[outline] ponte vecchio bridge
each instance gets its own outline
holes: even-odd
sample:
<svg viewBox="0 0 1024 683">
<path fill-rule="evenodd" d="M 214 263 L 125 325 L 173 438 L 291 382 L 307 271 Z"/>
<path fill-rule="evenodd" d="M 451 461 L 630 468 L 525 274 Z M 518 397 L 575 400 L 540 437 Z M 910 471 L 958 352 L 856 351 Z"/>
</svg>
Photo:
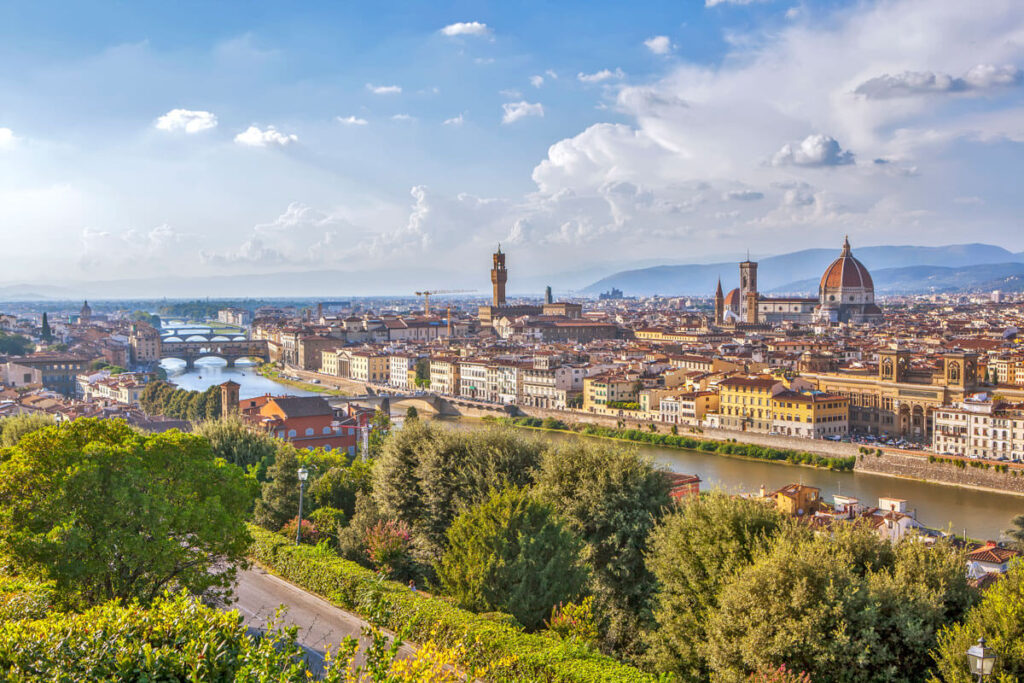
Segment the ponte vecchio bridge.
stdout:
<svg viewBox="0 0 1024 683">
<path fill-rule="evenodd" d="M 247 340 L 243 337 L 239 340 L 227 340 L 221 341 L 205 340 L 180 341 L 180 338 L 168 340 L 164 338 L 161 344 L 160 359 L 176 359 L 183 360 L 188 368 L 193 368 L 198 359 L 211 357 L 224 359 L 229 367 L 234 366 L 237 360 L 244 359 L 258 359 L 269 363 L 269 352 L 267 340 Z M 188 339 L 194 339 L 194 335 L 189 335 Z"/>
</svg>

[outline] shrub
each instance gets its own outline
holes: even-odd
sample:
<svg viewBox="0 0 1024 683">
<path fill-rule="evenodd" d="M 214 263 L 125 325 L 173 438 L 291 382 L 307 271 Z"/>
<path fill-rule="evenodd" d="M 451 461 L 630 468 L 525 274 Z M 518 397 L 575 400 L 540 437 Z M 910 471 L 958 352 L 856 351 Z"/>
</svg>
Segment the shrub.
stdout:
<svg viewBox="0 0 1024 683">
<path fill-rule="evenodd" d="M 367 557 L 372 565 L 377 571 L 385 574 L 392 578 L 405 578 L 410 564 L 410 555 L 411 535 L 408 525 L 401 521 L 388 520 L 379 522 L 367 530 L 364 537 Z"/>
<path fill-rule="evenodd" d="M 553 608 L 550 620 L 545 622 L 546 629 L 562 638 L 573 639 L 584 643 L 596 645 L 599 635 L 597 624 L 593 611 L 593 597 L 589 596 L 578 603 L 571 602 L 564 605 L 560 603 Z"/>
<path fill-rule="evenodd" d="M 321 538 L 321 534 L 313 522 L 308 519 L 303 519 L 302 524 L 301 543 L 316 545 Z M 298 524 L 298 518 L 295 517 L 285 523 L 280 532 L 287 538 L 294 540 L 297 536 Z"/>
</svg>

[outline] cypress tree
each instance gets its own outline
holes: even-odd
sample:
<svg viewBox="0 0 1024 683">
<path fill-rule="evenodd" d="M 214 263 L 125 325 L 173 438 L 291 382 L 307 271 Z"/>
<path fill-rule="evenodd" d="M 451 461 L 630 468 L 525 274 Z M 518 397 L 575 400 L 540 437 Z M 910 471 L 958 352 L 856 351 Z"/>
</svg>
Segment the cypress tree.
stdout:
<svg viewBox="0 0 1024 683">
<path fill-rule="evenodd" d="M 52 331 L 48 322 L 48 317 L 46 311 L 42 314 L 41 337 L 43 341 L 48 343 L 52 341 L 53 338 Z"/>
</svg>

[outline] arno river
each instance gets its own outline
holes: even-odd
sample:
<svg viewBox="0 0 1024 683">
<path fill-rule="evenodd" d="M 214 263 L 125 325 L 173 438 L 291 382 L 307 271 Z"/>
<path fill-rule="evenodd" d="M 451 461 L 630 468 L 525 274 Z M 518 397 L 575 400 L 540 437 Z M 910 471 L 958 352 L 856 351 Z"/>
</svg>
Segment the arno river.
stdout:
<svg viewBox="0 0 1024 683">
<path fill-rule="evenodd" d="M 695 451 L 639 445 L 640 450 L 674 471 L 701 476 L 703 488 L 718 487 L 730 492 L 755 491 L 762 485 L 774 490 L 790 483 L 800 482 L 820 488 L 827 501 L 836 493 L 855 496 L 868 505 L 876 504 L 879 497 L 887 496 L 907 499 L 909 509 L 916 509 L 919 520 L 930 527 L 968 533 L 971 537 L 996 539 L 1014 515 L 1024 513 L 1024 497 L 860 473 L 836 472 L 718 456 Z M 240 384 L 242 398 L 266 394 L 313 395 L 275 382 L 257 374 L 253 366 L 224 367 L 223 361 L 199 361 L 195 370 L 185 372 L 183 366 L 166 361 L 170 381 L 186 389 L 201 390 L 231 379 Z M 538 438 L 553 440 L 589 438 L 566 434 L 528 431 Z M 479 428 L 486 423 L 471 419 L 448 421 L 459 428 Z"/>
</svg>

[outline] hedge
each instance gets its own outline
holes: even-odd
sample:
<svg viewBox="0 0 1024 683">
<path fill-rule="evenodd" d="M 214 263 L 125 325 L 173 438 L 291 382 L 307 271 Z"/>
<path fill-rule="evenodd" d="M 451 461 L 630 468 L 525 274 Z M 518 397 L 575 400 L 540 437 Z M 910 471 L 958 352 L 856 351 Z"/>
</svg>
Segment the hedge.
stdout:
<svg viewBox="0 0 1024 683">
<path fill-rule="evenodd" d="M 466 660 L 460 663 L 467 668 L 488 668 L 487 679 L 495 683 L 518 681 L 543 681 L 573 683 L 655 682 L 671 680 L 666 676 L 653 676 L 600 654 L 584 644 L 550 635 L 525 633 L 505 615 L 479 615 L 456 607 L 443 599 L 423 595 L 400 583 L 384 580 L 372 571 L 339 557 L 327 547 L 296 546 L 280 535 L 257 527 L 250 527 L 254 542 L 250 549 L 251 557 L 285 579 L 324 597 L 337 606 L 359 614 L 375 625 L 395 631 L 403 631 L 412 642 L 432 641 L 444 647 L 462 647 Z"/>
<path fill-rule="evenodd" d="M 309 676 L 301 659 L 302 650 L 296 643 L 295 630 L 271 632 L 266 639 L 252 639 L 237 612 L 224 612 L 206 607 L 183 594 L 160 597 L 147 606 L 111 601 L 82 613 L 55 612 L 0 621 L 0 679 L 15 682 L 81 681 L 273 681 L 277 683 L 309 681 Z"/>
<path fill-rule="evenodd" d="M 536 417 L 504 418 L 494 418 L 489 416 L 486 420 L 517 426 L 552 429 L 559 431 L 569 431 L 587 435 L 653 445 L 739 456 L 763 460 L 778 461 L 843 471 L 852 471 L 856 461 L 855 456 L 837 457 L 824 456 L 809 452 L 790 449 L 782 449 L 728 441 L 701 439 L 683 435 L 652 432 L 638 429 L 619 429 L 586 423 L 570 425 L 550 426 Z"/>
</svg>

